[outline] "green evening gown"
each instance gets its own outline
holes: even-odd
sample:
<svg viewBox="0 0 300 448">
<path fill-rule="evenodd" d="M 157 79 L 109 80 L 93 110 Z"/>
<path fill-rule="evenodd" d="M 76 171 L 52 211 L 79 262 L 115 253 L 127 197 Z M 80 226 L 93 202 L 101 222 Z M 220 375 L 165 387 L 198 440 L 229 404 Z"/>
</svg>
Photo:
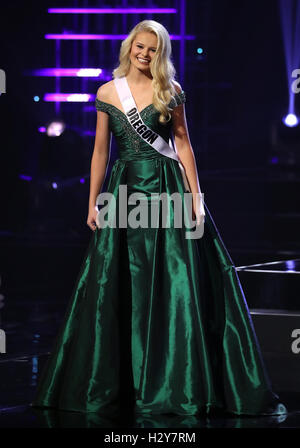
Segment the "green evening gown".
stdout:
<svg viewBox="0 0 300 448">
<path fill-rule="evenodd" d="M 206 216 L 203 237 L 196 239 L 185 239 L 185 228 L 116 228 L 109 227 L 97 228 L 91 237 L 65 315 L 50 356 L 41 374 L 32 407 L 47 407 L 70 411 L 107 413 L 116 409 L 130 409 L 141 414 L 166 414 L 192 415 L 217 411 L 241 415 L 283 415 L 288 411 L 273 391 L 266 370 L 242 288 L 234 266 L 205 203 Z M 178 162 L 157 152 L 133 131 L 124 113 L 113 105 L 96 99 L 96 109 L 108 113 L 110 129 L 118 145 L 118 158 L 113 164 L 106 190 L 118 198 L 118 186 L 127 184 L 128 194 L 141 191 L 148 197 L 153 193 L 184 193 L 184 185 Z M 172 122 L 165 125 L 158 123 L 159 113 L 152 103 L 140 112 L 145 123 L 168 142 L 171 134 Z M 185 91 L 175 94 L 169 106 L 173 108 L 186 101 Z"/>
</svg>

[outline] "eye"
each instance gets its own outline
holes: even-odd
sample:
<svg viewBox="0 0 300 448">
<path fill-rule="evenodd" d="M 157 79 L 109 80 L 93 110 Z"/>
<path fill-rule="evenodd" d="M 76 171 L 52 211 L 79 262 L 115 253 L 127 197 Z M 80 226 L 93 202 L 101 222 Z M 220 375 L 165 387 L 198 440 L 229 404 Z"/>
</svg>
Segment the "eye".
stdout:
<svg viewBox="0 0 300 448">
<path fill-rule="evenodd" d="M 139 44 L 137 44 L 138 49 L 139 48 L 143 48 L 143 46 Z M 153 52 L 157 51 L 155 49 L 151 49 L 152 53 Z"/>
</svg>

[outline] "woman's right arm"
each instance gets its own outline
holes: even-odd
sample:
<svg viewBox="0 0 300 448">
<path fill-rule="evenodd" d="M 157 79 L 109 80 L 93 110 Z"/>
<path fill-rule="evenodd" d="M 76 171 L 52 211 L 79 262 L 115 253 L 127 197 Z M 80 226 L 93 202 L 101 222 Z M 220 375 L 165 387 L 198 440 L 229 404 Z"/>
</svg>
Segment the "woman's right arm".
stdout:
<svg viewBox="0 0 300 448">
<path fill-rule="evenodd" d="M 109 157 L 111 142 L 111 135 L 109 127 L 109 115 L 105 112 L 97 110 L 97 119 L 95 140 L 92 158 L 91 161 L 90 186 L 89 203 L 89 209 L 87 221 L 88 226 L 94 231 L 96 230 L 96 217 L 98 212 L 95 208 L 97 197 L 102 188 L 106 173 Z M 102 85 L 97 92 L 97 98 L 104 101 L 105 95 L 105 90 Z"/>
</svg>

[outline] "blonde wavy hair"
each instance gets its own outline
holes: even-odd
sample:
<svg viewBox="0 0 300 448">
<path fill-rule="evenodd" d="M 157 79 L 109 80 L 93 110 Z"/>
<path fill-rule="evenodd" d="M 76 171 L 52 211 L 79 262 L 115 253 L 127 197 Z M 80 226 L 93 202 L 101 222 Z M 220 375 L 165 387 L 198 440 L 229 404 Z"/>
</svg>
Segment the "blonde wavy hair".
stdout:
<svg viewBox="0 0 300 448">
<path fill-rule="evenodd" d="M 172 50 L 170 37 L 168 32 L 162 24 L 153 20 L 143 20 L 134 27 L 126 38 L 122 41 L 119 56 L 119 66 L 113 70 L 112 74 L 113 78 L 125 76 L 128 74 L 131 62 L 130 55 L 132 44 L 138 33 L 143 32 L 149 32 L 154 33 L 157 37 L 157 49 L 151 62 L 150 67 L 150 71 L 152 76 L 153 96 L 153 105 L 160 113 L 159 118 L 159 122 L 163 124 L 167 123 L 171 118 L 170 110 L 172 110 L 168 105 L 176 93 L 174 84 L 176 71 L 171 59 Z"/>
</svg>

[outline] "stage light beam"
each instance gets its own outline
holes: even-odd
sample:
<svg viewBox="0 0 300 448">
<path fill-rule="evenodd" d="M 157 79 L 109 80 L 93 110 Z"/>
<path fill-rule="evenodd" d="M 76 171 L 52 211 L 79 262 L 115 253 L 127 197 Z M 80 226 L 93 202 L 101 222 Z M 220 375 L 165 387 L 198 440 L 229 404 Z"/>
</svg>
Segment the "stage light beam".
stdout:
<svg viewBox="0 0 300 448">
<path fill-rule="evenodd" d="M 299 123 L 299 121 L 296 115 L 292 113 L 290 113 L 283 118 L 283 122 L 286 126 L 290 127 L 294 127 L 298 125 Z"/>
</svg>

